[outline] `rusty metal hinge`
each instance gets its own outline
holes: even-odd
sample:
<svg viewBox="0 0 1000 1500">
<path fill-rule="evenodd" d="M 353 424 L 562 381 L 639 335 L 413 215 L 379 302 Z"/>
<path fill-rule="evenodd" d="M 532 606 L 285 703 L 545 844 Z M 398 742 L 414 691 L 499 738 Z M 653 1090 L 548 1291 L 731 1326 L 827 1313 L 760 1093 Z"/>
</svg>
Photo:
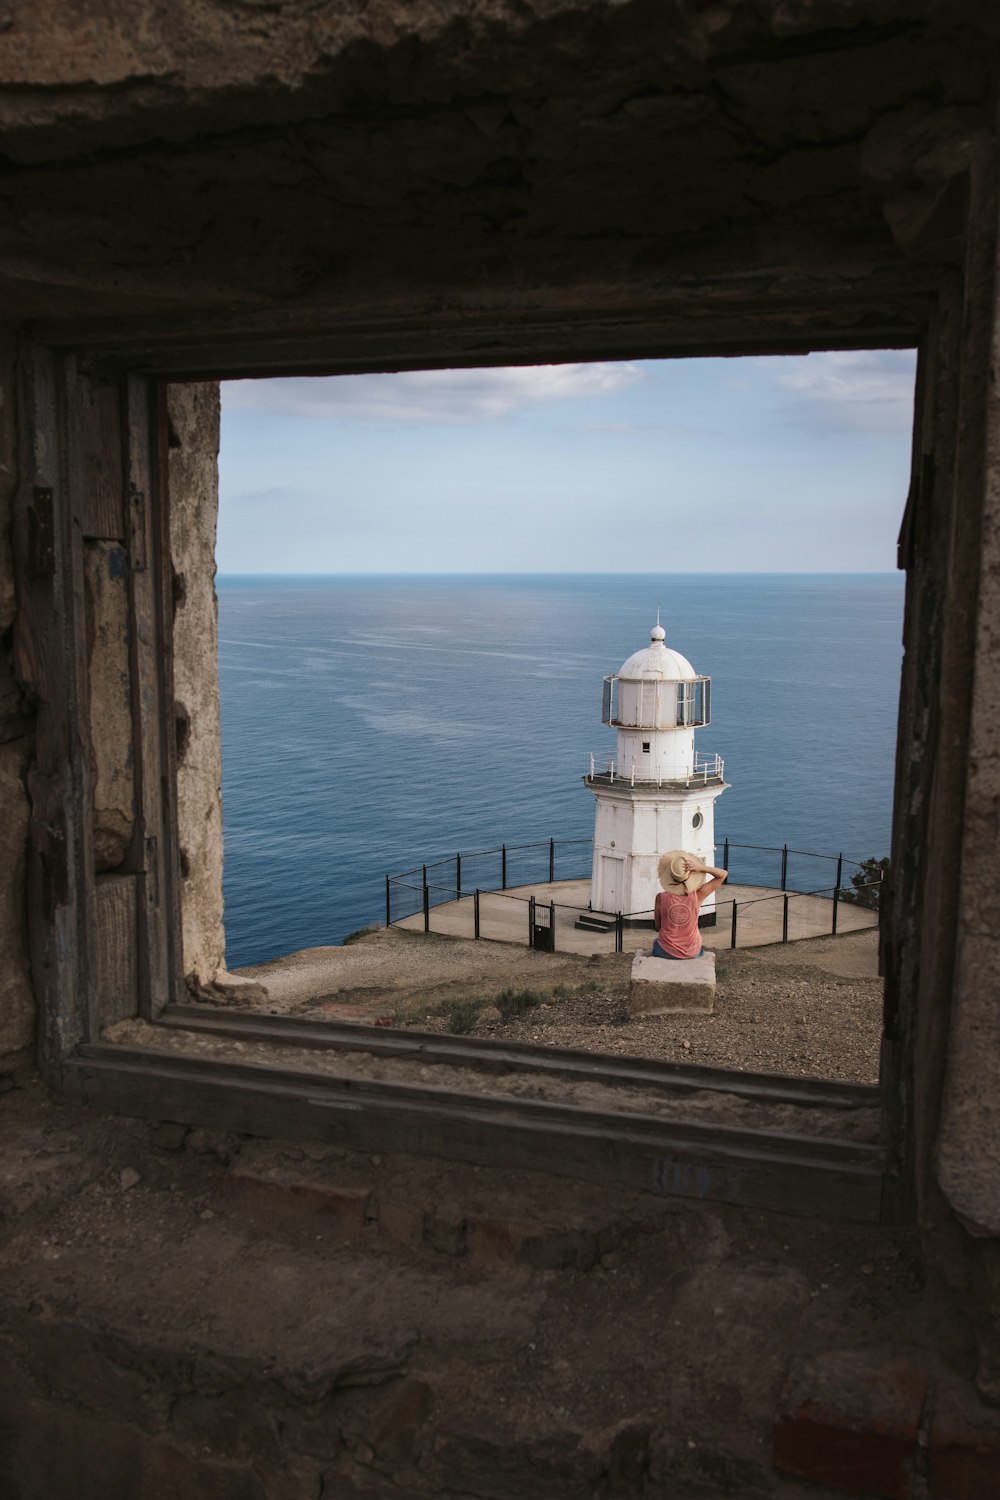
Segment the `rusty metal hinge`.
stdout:
<svg viewBox="0 0 1000 1500">
<path fill-rule="evenodd" d="M 145 500 L 145 493 L 132 488 L 129 495 L 128 511 L 130 555 L 133 569 L 137 571 L 145 570 L 147 565 Z"/>
<path fill-rule="evenodd" d="M 30 573 L 36 577 L 51 576 L 55 571 L 54 500 L 52 488 L 36 486 L 32 492 L 32 501 L 28 508 L 27 562 Z"/>
</svg>

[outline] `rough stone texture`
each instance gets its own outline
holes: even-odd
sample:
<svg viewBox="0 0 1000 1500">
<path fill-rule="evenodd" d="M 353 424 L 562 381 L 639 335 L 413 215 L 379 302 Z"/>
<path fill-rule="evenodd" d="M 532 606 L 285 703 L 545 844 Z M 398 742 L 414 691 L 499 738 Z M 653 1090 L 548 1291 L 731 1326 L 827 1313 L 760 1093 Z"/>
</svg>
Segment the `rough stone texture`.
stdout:
<svg viewBox="0 0 1000 1500">
<path fill-rule="evenodd" d="M 680 1012 L 711 1012 L 714 1004 L 716 981 L 715 953 L 706 950 L 700 957 L 684 961 L 663 960 L 646 953 L 636 953 L 632 961 L 627 1007 L 631 1015 L 658 1015 Z"/>
<path fill-rule="evenodd" d="M 405 301 L 476 317 L 504 282 L 521 286 L 521 315 L 531 315 L 541 285 L 554 289 L 610 275 L 622 296 L 689 297 L 692 243 L 704 250 L 697 278 L 720 270 L 734 288 L 753 263 L 751 299 L 782 299 L 800 282 L 805 258 L 837 284 L 872 276 L 897 247 L 920 260 L 956 257 L 961 209 L 950 189 L 969 141 L 993 129 L 988 94 L 996 16 L 976 0 L 930 0 L 916 11 L 909 0 L 812 0 L 653 5 L 644 0 L 515 0 L 284 4 L 236 0 L 187 0 L 166 10 L 149 0 L 82 7 L 58 0 L 42 9 L 14 0 L 0 42 L 0 123 L 9 164 L 0 176 L 9 212 L 0 231 L 0 282 L 28 315 L 145 318 L 204 337 L 207 317 L 233 330 L 230 313 L 315 328 L 318 308 L 340 309 L 334 327 Z"/>
<path fill-rule="evenodd" d="M 774 1462 L 779 1472 L 804 1478 L 814 1484 L 829 1484 L 839 1492 L 895 1500 L 926 1494 L 930 1500 L 979 1500 L 995 1491 L 1000 1470 L 1000 1415 L 981 1401 L 972 1387 L 946 1367 L 915 1357 L 913 1351 L 888 1353 L 870 1346 L 856 1349 L 835 1349 L 795 1363 L 781 1395 L 774 1444 Z"/>
<path fill-rule="evenodd" d="M 930 1409 L 927 1436 L 929 1454 L 928 1489 L 930 1500 L 978 1500 L 995 1489 L 1000 1471 L 1000 1416 L 995 1409 L 987 1406 L 962 1382 L 953 1376 L 939 1378 L 936 1382 Z"/>
<path fill-rule="evenodd" d="M 14 340 L 9 328 L 0 324 L 0 642 L 4 639 L 13 622 L 16 608 L 15 581 L 11 529 L 12 505 L 18 477 L 16 429 L 15 425 Z M 10 690 L 5 680 L 0 685 L 0 711 L 4 711 Z"/>
<path fill-rule="evenodd" d="M 214 586 L 218 495 L 219 397 L 217 384 L 171 385 L 168 396 L 169 436 L 169 482 L 171 497 L 171 557 L 174 574 L 174 686 L 177 715 L 177 769 L 178 823 L 182 876 L 183 969 L 192 984 L 210 985 L 223 967 L 225 948 L 222 889 L 223 849 L 220 724 L 219 720 L 217 603 Z"/>
<path fill-rule="evenodd" d="M 0 745 L 0 956 L 0 1056 L 17 1052 L 31 1045 L 34 1024 L 34 1005 L 29 976 L 25 931 L 24 888 L 29 809 L 23 780 L 27 751 L 24 740 Z"/>
<path fill-rule="evenodd" d="M 235 1500 L 401 1500 L 805 1500 L 826 1500 L 838 1492 L 822 1486 L 798 1492 L 774 1475 L 771 1437 L 790 1366 L 833 1350 L 861 1351 L 823 1386 L 832 1411 L 858 1414 L 857 1371 L 880 1363 L 865 1351 L 892 1343 L 898 1368 L 921 1372 L 941 1297 L 921 1277 L 913 1231 L 804 1221 L 564 1180 L 541 1171 L 517 1174 L 412 1156 L 354 1154 L 320 1142 L 262 1141 L 109 1117 L 47 1099 L 36 1084 L 0 1098 L 0 1351 L 0 1492 L 30 1500 L 168 1500 L 172 1496 Z M 950 1358 L 966 1359 L 968 1334 L 957 1312 L 950 1321 Z M 972 1434 L 977 1452 L 990 1449 L 989 1422 Z M 949 1422 L 950 1442 L 968 1448 L 970 1433 Z"/>
<path fill-rule="evenodd" d="M 90 707 L 90 745 L 93 780 L 95 869 L 104 873 L 120 866 L 132 839 L 135 816 L 132 711 L 129 660 L 128 583 L 126 551 L 119 543 L 103 541 L 84 545 L 84 582 L 86 597 Z"/>
<path fill-rule="evenodd" d="M 984 437 L 984 489 L 975 655 L 961 880 L 970 897 L 962 905 L 938 1153 L 939 1180 L 950 1202 L 973 1235 L 1000 1237 L 1000 976 L 996 957 L 1000 936 L 1000 868 L 996 859 L 1000 840 L 1000 417 L 1000 301 L 994 300 L 986 426 Z"/>
<path fill-rule="evenodd" d="M 884 1500 L 911 1500 L 918 1462 L 918 1442 L 928 1382 L 926 1372 L 911 1359 L 888 1357 L 875 1351 L 837 1350 L 794 1365 L 781 1395 L 774 1442 L 774 1464 L 779 1471 L 852 1494 L 880 1497 Z"/>
<path fill-rule="evenodd" d="M 33 715 L 13 675 L 9 661 L 10 633 L 16 610 L 15 580 L 11 542 L 11 509 L 17 477 L 14 400 L 13 341 L 0 332 L 0 1056 L 17 1053 L 31 1045 L 34 1028 L 34 1009 L 25 932 L 25 868 L 29 805 L 23 778 L 30 752 Z"/>
<path fill-rule="evenodd" d="M 185 1172 L 168 1192 L 128 1122 L 109 1122 L 98 1159 L 39 1119 L 2 1159 L 35 1212 L 5 1240 L 4 1315 L 20 1377 L 5 1397 L 20 1491 L 137 1494 L 400 1495 L 773 1494 L 769 1433 L 790 1353 L 924 1341 L 1000 1403 L 1000 1219 L 997 1208 L 996 850 L 997 843 L 997 395 L 971 353 L 993 304 L 997 9 L 975 0 L 719 0 L 711 5 L 625 0 L 372 1 L 182 0 L 177 4 L 13 0 L 0 8 L 0 305 L 55 343 L 178 377 L 760 350 L 910 341 L 926 324 L 959 330 L 934 378 L 933 478 L 909 521 L 917 577 L 909 596 L 907 653 L 923 673 L 909 697 L 897 843 L 926 932 L 889 1003 L 920 1013 L 931 1064 L 889 1036 L 884 1056 L 916 1079 L 913 1142 L 925 1247 L 977 1304 L 978 1353 L 961 1313 L 910 1256 L 882 1267 L 892 1231 L 856 1236 L 708 1209 L 678 1212 L 634 1260 L 581 1270 L 593 1244 L 567 1235 L 563 1301 L 553 1287 L 419 1275 L 371 1256 L 331 1260 L 314 1222 L 288 1252 L 251 1213 L 231 1215 Z M 177 610 L 186 968 L 210 987 L 222 963 L 214 611 L 210 585 L 214 511 L 215 396 L 189 388 L 172 392 L 171 482 L 193 529 L 177 531 Z M 928 896 L 919 860 L 928 845 L 939 885 L 960 875 L 939 849 L 962 824 L 968 706 L 957 644 L 978 651 L 962 881 L 967 891 L 955 982 L 948 908 Z M 421 1218 L 421 1253 L 451 1264 L 470 1243 L 485 1257 L 508 1235 L 495 1206 L 470 1236 L 467 1213 Z M 927 1236 L 939 1095 L 934 1059 L 948 1057 L 938 1168 L 945 1191 L 979 1248 L 948 1210 L 948 1243 Z M 0 492 L 0 637 L 15 605 L 6 541 L 13 438 L 5 424 Z M 14 761 L 31 732 L 17 688 L 0 674 L 0 710 Z M 4 872 L 13 923 L 22 919 L 17 828 L 25 803 L 10 777 L 14 846 Z M 4 947 L 4 983 L 24 996 L 24 963 Z M 955 494 L 955 562 L 935 517 Z M 995 414 L 982 442 L 986 492 L 973 471 L 986 402 Z M 74 1175 L 79 1192 L 46 1202 L 46 1182 Z M 456 1176 L 423 1182 L 426 1201 L 446 1200 Z M 341 1216 L 359 1239 L 368 1233 L 350 1196 Z M 986 567 L 972 568 L 985 499 Z M 980 599 L 978 636 L 964 627 Z M 951 485 L 955 446 L 965 479 Z"/>
</svg>

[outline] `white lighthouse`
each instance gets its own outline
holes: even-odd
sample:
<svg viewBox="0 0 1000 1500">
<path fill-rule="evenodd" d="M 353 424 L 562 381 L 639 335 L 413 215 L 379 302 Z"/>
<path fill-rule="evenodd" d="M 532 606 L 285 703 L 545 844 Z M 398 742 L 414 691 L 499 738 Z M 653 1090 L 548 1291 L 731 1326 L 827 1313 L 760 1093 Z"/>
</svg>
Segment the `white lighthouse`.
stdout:
<svg viewBox="0 0 1000 1500">
<path fill-rule="evenodd" d="M 592 754 L 590 772 L 585 778 L 596 802 L 591 902 L 594 912 L 650 918 L 659 883 L 657 877 L 657 856 L 672 849 L 682 849 L 714 865 L 714 803 L 726 788 L 721 757 L 695 753 L 695 730 L 710 723 L 711 679 L 698 675 L 685 657 L 665 646 L 665 632 L 657 620 L 648 646 L 629 657 L 616 674 L 604 678 L 602 721 L 617 729 L 616 755 L 599 765 Z M 702 907 L 702 923 L 714 921 L 714 894 Z"/>
</svg>

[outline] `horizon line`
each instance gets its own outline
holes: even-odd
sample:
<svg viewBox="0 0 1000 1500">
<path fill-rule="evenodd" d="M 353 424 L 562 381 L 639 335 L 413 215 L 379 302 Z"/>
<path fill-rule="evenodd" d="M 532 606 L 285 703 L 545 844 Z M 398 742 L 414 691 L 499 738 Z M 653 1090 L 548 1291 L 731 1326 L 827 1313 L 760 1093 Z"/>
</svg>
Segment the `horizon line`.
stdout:
<svg viewBox="0 0 1000 1500">
<path fill-rule="evenodd" d="M 219 568 L 215 578 L 234 577 L 312 578 L 393 578 L 542 577 L 605 577 L 609 578 L 652 577 L 676 578 L 697 577 L 905 577 L 903 571 L 896 568 L 876 569 L 829 569 L 689 570 L 682 572 L 659 570 L 568 570 L 543 569 L 523 570 L 502 569 L 434 570 L 294 571 L 232 570 Z"/>
</svg>

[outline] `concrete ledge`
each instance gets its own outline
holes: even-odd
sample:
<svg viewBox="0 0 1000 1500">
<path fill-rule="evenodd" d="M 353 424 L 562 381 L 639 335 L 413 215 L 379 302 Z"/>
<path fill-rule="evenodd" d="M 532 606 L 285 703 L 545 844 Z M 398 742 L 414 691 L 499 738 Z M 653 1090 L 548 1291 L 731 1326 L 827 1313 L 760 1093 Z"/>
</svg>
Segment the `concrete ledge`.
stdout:
<svg viewBox="0 0 1000 1500">
<path fill-rule="evenodd" d="M 715 990 L 715 953 L 706 950 L 699 958 L 681 961 L 660 959 L 644 953 L 636 954 L 633 961 L 627 1004 L 630 1014 L 666 1014 L 688 1012 L 710 1013 L 713 1009 Z"/>
</svg>

